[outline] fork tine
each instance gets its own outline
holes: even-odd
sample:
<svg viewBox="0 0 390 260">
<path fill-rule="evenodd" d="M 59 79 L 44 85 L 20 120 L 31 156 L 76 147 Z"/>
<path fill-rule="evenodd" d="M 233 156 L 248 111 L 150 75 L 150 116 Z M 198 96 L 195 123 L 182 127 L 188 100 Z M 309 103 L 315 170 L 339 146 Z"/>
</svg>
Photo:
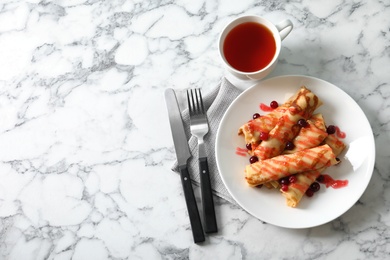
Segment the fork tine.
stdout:
<svg viewBox="0 0 390 260">
<path fill-rule="evenodd" d="M 193 97 L 194 101 L 195 113 L 198 114 L 199 114 L 199 102 L 197 93 L 197 89 L 193 89 L 192 92 Z"/>
<path fill-rule="evenodd" d="M 204 114 L 204 108 L 203 101 L 200 89 L 198 88 L 194 89 L 188 89 L 187 92 L 187 98 L 190 115 L 197 115 Z"/>
<path fill-rule="evenodd" d="M 201 94 L 200 89 L 188 89 L 187 92 L 187 98 L 190 115 L 195 115 L 202 114 L 204 110 L 203 105 L 202 97 Z"/>
<path fill-rule="evenodd" d="M 197 91 L 198 95 L 197 97 L 198 97 L 199 108 L 199 112 L 202 114 L 204 114 L 204 108 L 203 101 L 200 89 L 198 87 Z"/>
<path fill-rule="evenodd" d="M 192 93 L 192 89 L 188 89 L 187 92 L 187 97 L 188 107 L 190 115 L 193 115 L 194 113 L 194 101 Z"/>
<path fill-rule="evenodd" d="M 199 104 L 198 100 L 197 89 L 195 89 L 191 90 L 191 91 L 194 104 L 194 108 L 195 114 L 199 114 Z"/>
<path fill-rule="evenodd" d="M 199 97 L 199 89 L 195 89 L 194 91 L 195 93 L 196 109 L 197 114 L 201 113 L 200 112 L 200 108 Z"/>
</svg>

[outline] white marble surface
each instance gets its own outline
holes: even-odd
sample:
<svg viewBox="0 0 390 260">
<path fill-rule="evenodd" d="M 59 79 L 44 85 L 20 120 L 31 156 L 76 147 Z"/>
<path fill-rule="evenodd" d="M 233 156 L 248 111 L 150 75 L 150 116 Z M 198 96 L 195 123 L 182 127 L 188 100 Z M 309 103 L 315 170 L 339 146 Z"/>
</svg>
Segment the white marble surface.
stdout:
<svg viewBox="0 0 390 260">
<path fill-rule="evenodd" d="M 0 259 L 290 259 L 386 259 L 390 253 L 390 177 L 390 98 L 390 3 L 386 0 L 360 1 L 337 0 L 325 1 L 256 1 L 252 0 L 228 1 L 93 1 L 77 0 L 65 1 L 5 1 L 0 4 Z M 314 76 L 337 85 L 354 98 L 369 118 L 375 136 L 377 157 L 372 180 L 358 203 L 338 219 L 316 228 L 298 230 L 284 229 L 263 223 L 236 206 L 216 197 L 219 232 L 209 236 L 203 245 L 193 244 L 179 177 L 169 170 L 175 158 L 163 93 L 168 86 L 180 90 L 193 86 L 201 87 L 205 93 L 213 88 L 226 73 L 219 59 L 216 44 L 219 32 L 230 19 L 243 14 L 259 14 L 276 23 L 286 17 L 294 23 L 294 31 L 284 40 L 279 64 L 271 76 L 294 74 Z M 237 86 L 242 87 L 248 84 L 231 79 Z"/>
</svg>

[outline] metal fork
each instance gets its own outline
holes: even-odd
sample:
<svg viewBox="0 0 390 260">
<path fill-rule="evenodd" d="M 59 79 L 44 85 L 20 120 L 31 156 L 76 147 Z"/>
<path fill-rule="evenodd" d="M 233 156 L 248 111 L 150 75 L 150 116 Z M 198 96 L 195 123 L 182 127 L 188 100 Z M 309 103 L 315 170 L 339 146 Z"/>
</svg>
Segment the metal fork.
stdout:
<svg viewBox="0 0 390 260">
<path fill-rule="evenodd" d="M 187 89 L 187 95 L 188 105 L 190 117 L 190 130 L 192 135 L 196 137 L 198 141 L 199 155 L 199 167 L 200 181 L 202 200 L 204 223 L 205 221 L 205 233 L 214 233 L 218 231 L 215 214 L 214 204 L 209 173 L 207 157 L 203 137 L 208 133 L 209 129 L 207 117 L 203 104 L 202 96 L 200 89 Z"/>
</svg>

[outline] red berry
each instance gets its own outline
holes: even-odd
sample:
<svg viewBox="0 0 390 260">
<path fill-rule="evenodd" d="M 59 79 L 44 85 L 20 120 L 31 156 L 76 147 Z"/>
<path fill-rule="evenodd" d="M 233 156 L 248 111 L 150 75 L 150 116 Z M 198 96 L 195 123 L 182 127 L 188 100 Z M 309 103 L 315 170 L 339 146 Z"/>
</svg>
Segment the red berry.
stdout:
<svg viewBox="0 0 390 260">
<path fill-rule="evenodd" d="M 265 132 L 260 132 L 260 138 L 263 142 L 264 141 L 268 140 L 269 136 L 269 134 Z"/>
<path fill-rule="evenodd" d="M 279 183 L 282 185 L 287 185 L 291 182 L 289 182 L 289 177 L 286 177 L 279 179 Z"/>
<path fill-rule="evenodd" d="M 287 192 L 289 187 L 287 186 L 289 185 L 283 184 L 281 186 L 281 190 L 285 192 Z"/>
<path fill-rule="evenodd" d="M 263 186 L 263 184 L 259 184 L 261 185 L 257 185 L 256 188 L 262 188 Z"/>
<path fill-rule="evenodd" d="M 297 177 L 295 175 L 291 175 L 289 178 L 289 182 L 291 183 L 295 183 L 297 181 Z"/>
<path fill-rule="evenodd" d="M 277 101 L 273 101 L 270 103 L 270 107 L 274 109 L 275 109 L 279 106 Z"/>
<path fill-rule="evenodd" d="M 306 192 L 306 194 L 308 197 L 312 197 L 314 194 L 315 193 L 311 190 L 309 188 Z"/>
<path fill-rule="evenodd" d="M 320 190 L 320 184 L 318 182 L 314 182 L 310 185 L 309 189 L 313 191 L 314 192 L 316 192 Z"/>
<path fill-rule="evenodd" d="M 252 164 L 258 161 L 258 157 L 254 156 L 251 156 L 249 160 L 251 164 Z"/>
<path fill-rule="evenodd" d="M 333 125 L 329 125 L 326 130 L 327 130 L 327 133 L 330 134 L 334 134 L 336 131 L 336 127 Z"/>
<path fill-rule="evenodd" d="M 246 149 L 248 150 L 252 150 L 252 145 L 253 144 L 249 143 L 247 144 L 246 145 Z"/>
<path fill-rule="evenodd" d="M 287 150 L 291 150 L 294 149 L 295 145 L 294 146 L 293 142 L 289 141 L 286 143 L 285 149 Z"/>
<path fill-rule="evenodd" d="M 260 117 L 260 114 L 259 113 L 255 113 L 254 115 L 253 113 L 253 119 L 256 119 Z"/>
<path fill-rule="evenodd" d="M 299 119 L 297 123 L 299 126 L 304 127 L 308 127 L 308 124 L 306 120 L 304 119 Z"/>
</svg>

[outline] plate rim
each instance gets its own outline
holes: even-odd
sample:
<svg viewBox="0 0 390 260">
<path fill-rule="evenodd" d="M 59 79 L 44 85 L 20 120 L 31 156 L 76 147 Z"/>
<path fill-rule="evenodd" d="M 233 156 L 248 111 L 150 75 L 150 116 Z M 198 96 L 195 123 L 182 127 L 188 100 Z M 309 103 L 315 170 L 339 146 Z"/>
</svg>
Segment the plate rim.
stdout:
<svg viewBox="0 0 390 260">
<path fill-rule="evenodd" d="M 375 141 L 372 128 L 367 116 L 357 102 L 347 93 L 339 87 L 325 80 L 317 78 L 312 76 L 302 75 L 282 75 L 266 79 L 255 83 L 246 89 L 235 98 L 231 103 L 224 113 L 219 124 L 216 136 L 215 147 L 215 155 L 217 166 L 218 172 L 225 187 L 231 196 L 238 205 L 247 212 L 251 215 L 262 221 L 272 225 L 285 228 L 296 229 L 300 229 L 316 227 L 330 222 L 341 216 L 353 207 L 367 189 L 372 177 L 374 170 L 376 159 L 376 150 Z M 367 172 L 369 175 L 366 179 L 366 181 L 358 194 L 356 194 L 356 199 L 353 199 L 350 205 L 343 210 L 340 214 L 335 217 L 320 222 L 316 224 L 308 225 L 285 225 L 263 220 L 258 216 L 250 209 L 240 203 L 240 200 L 236 196 L 230 189 L 226 182 L 225 178 L 221 172 L 220 164 L 218 158 L 219 149 L 218 148 L 222 123 L 225 122 L 227 115 L 230 110 L 243 95 L 255 88 L 268 83 L 270 81 L 286 79 L 287 78 L 291 78 L 303 80 L 310 80 L 324 84 L 330 85 L 341 92 L 345 94 L 357 107 L 364 116 L 364 120 L 368 125 L 371 148 L 372 148 L 370 152 L 372 154 L 371 158 L 374 160 L 370 160 L 369 163 Z"/>
</svg>

